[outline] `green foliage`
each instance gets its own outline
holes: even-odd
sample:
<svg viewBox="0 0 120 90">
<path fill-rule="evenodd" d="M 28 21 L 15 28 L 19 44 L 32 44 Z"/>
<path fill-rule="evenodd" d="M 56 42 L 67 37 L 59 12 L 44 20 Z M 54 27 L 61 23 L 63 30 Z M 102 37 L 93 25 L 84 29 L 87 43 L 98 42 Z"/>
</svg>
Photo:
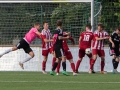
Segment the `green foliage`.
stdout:
<svg viewBox="0 0 120 90">
<path fill-rule="evenodd" d="M 85 25 L 88 23 L 90 23 L 89 19 L 90 15 L 90 3 L 60 3 L 58 7 L 56 8 L 55 9 L 52 13 L 51 20 L 52 27 L 56 28 L 54 27 L 56 27 L 56 22 L 59 18 L 60 19 L 63 21 L 63 27 L 64 31 L 70 31 L 72 35 L 76 40 L 77 41 L 79 37 L 80 32 L 84 30 L 85 29 Z"/>
<path fill-rule="evenodd" d="M 120 25 L 120 14 L 119 10 L 120 6 L 120 0 L 96 0 L 102 2 L 102 8 L 103 6 L 101 14 L 100 21 L 101 22 L 105 25 L 105 29 L 110 33 L 112 33 L 115 29 L 117 27 Z"/>
</svg>

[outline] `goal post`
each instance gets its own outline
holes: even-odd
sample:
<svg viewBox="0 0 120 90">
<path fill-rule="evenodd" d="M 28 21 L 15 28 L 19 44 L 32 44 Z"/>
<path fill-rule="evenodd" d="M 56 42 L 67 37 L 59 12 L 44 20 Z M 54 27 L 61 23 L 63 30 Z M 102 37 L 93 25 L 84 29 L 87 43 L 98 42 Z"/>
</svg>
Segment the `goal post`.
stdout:
<svg viewBox="0 0 120 90">
<path fill-rule="evenodd" d="M 5 45 L 12 45 L 13 40 L 15 45 L 23 36 L 24 38 L 25 33 L 32 27 L 34 22 L 36 22 L 36 21 L 41 23 L 41 31 L 42 29 L 42 25 L 43 21 L 45 21 L 49 22 L 49 27 L 52 33 L 56 27 L 56 20 L 61 19 L 63 20 L 63 28 L 66 32 L 67 31 L 71 32 L 71 36 L 73 36 L 75 41 L 76 41 L 76 45 L 78 45 L 79 34 L 84 30 L 85 30 L 85 25 L 89 23 L 94 27 L 94 24 L 97 24 L 96 22 L 94 23 L 94 20 L 98 18 L 97 15 L 99 10 L 98 9 L 96 6 L 98 6 L 94 0 L 73 0 L 75 1 L 69 0 L 65 1 L 59 0 L 55 0 L 47 1 L 49 0 L 37 1 L 19 1 L 21 0 L 15 1 L 11 1 L 7 0 L 9 1 L 0 1 L 0 12 L 1 10 L 0 17 L 0 23 L 1 27 L 0 34 L 0 45 L 1 45 L 0 49 L 0 53 L 7 49 L 11 47 L 5 47 Z M 23 50 L 19 50 L 14 52 L 13 52 L 6 55 L 1 58 L 0 62 L 0 66 L 1 66 L 0 70 L 8 70 L 19 71 L 22 69 L 18 66 L 18 62 L 23 60 L 23 58 L 27 57 Z M 42 41 L 37 39 L 31 44 L 35 46 L 33 47 L 32 48 L 35 53 L 35 57 L 31 60 L 29 62 L 25 63 L 25 70 L 28 71 L 41 71 L 41 65 L 43 58 L 41 52 L 41 48 L 36 46 L 40 46 Z M 78 58 L 78 54 L 77 56 L 78 51 L 78 47 L 70 47 L 72 53 L 73 55 L 74 61 L 75 63 Z M 84 65 L 82 69 L 83 71 L 87 71 L 88 69 L 88 60 L 86 56 L 83 61 Z M 51 65 L 51 61 L 52 55 L 49 55 L 47 65 L 47 71 L 50 71 Z M 68 62 L 67 69 L 69 71 L 71 71 L 69 63 Z M 71 44 L 69 41 L 68 44 Z"/>
</svg>

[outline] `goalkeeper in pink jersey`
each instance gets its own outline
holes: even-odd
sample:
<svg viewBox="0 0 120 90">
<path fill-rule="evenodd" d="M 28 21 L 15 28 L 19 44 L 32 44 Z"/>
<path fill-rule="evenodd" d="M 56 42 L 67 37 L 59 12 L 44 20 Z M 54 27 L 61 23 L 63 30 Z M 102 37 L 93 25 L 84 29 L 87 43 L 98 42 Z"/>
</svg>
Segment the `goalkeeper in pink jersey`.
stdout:
<svg viewBox="0 0 120 90">
<path fill-rule="evenodd" d="M 10 52 L 14 51 L 18 49 L 22 49 L 21 48 L 26 52 L 24 53 L 28 53 L 30 55 L 24 59 L 22 60 L 24 61 L 19 62 L 19 66 L 20 65 L 22 69 L 24 69 L 23 64 L 28 61 L 34 57 L 34 53 L 30 47 L 31 42 L 36 38 L 39 37 L 37 38 L 41 38 L 41 33 L 39 32 L 40 28 L 40 24 L 39 23 L 35 23 L 34 26 L 35 27 L 32 27 L 28 33 L 26 33 L 25 37 L 22 39 L 20 41 L 17 45 L 7 50 L 2 53 L 0 53 L 0 57 L 1 57 L 6 54 Z"/>
</svg>

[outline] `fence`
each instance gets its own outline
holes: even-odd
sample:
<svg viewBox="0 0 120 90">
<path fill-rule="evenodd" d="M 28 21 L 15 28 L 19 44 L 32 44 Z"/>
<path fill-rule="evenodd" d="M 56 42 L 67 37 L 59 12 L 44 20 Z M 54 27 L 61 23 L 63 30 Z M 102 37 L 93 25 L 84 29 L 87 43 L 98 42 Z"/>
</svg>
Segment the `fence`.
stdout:
<svg viewBox="0 0 120 90">
<path fill-rule="evenodd" d="M 32 27 L 34 22 L 40 22 L 42 27 L 43 20 L 44 21 L 48 21 L 50 25 L 51 32 L 53 33 L 55 28 L 56 28 L 56 24 L 55 24 L 57 19 L 62 19 L 63 23 L 63 27 L 64 31 L 70 31 L 76 42 L 77 45 L 80 32 L 83 32 L 81 31 L 85 30 L 85 25 L 89 23 L 90 23 L 90 15 L 91 4 L 89 3 L 81 2 L 79 3 L 16 3 L 8 3 L 4 4 L 0 3 L 0 12 L 1 10 L 0 17 L 0 44 L 3 45 L 12 45 L 14 39 L 21 39 L 28 30 Z M 99 10 L 100 6 L 100 3 L 96 2 L 95 3 L 95 13 L 96 15 Z M 35 41 L 34 40 L 33 44 L 41 44 L 41 41 L 39 40 Z M 95 26 L 98 22 L 98 16 L 99 16 L 98 14 L 95 18 Z"/>
</svg>

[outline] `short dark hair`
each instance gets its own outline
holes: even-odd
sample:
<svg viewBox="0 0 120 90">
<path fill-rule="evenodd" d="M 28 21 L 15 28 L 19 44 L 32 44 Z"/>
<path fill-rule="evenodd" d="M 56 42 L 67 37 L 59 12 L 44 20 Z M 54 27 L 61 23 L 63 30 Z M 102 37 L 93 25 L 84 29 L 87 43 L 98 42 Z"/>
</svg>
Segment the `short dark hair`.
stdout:
<svg viewBox="0 0 120 90">
<path fill-rule="evenodd" d="M 43 25 L 46 23 L 47 23 L 49 22 L 45 21 L 44 20 Z"/>
<path fill-rule="evenodd" d="M 120 27 L 118 27 L 115 29 L 120 31 Z"/>
<path fill-rule="evenodd" d="M 35 25 L 33 26 L 36 26 L 41 25 L 39 24 L 41 23 L 37 22 L 33 24 Z"/>
<path fill-rule="evenodd" d="M 62 20 L 57 20 L 57 26 L 62 26 Z"/>
<path fill-rule="evenodd" d="M 104 26 L 102 23 L 98 24 L 98 26 L 101 26 L 99 27 L 104 28 Z"/>
<path fill-rule="evenodd" d="M 91 24 L 87 24 L 86 27 L 90 29 L 92 28 Z"/>
</svg>

